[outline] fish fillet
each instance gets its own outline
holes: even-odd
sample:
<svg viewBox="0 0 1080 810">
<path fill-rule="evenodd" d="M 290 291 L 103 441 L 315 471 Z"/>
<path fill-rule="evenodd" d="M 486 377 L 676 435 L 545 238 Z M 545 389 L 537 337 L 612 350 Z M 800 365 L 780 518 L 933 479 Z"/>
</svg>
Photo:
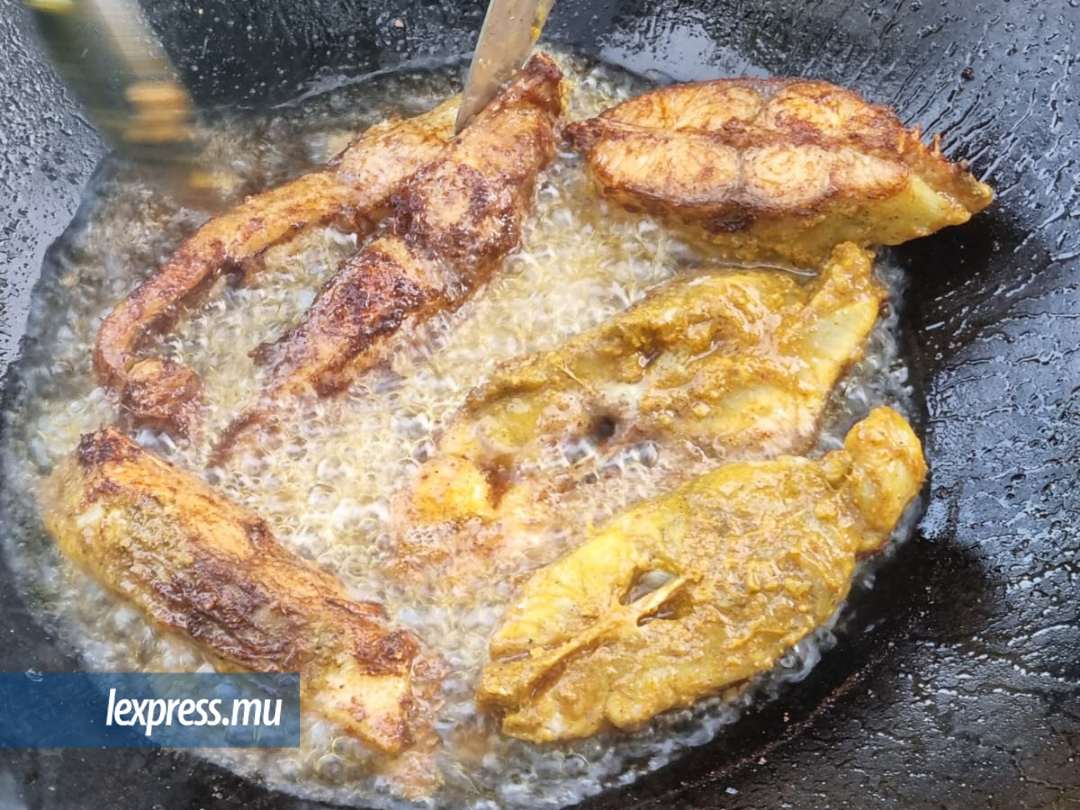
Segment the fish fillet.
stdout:
<svg viewBox="0 0 1080 810">
<path fill-rule="evenodd" d="M 118 392 L 121 409 L 135 421 L 186 436 L 197 428 L 202 386 L 194 371 L 172 361 L 136 355 L 141 341 L 154 330 L 164 328 L 208 283 L 227 270 L 251 271 L 266 248 L 289 240 L 306 227 L 329 224 L 364 237 L 387 215 L 389 202 L 404 180 L 435 157 L 452 135 L 459 99 L 451 99 L 425 114 L 406 120 L 392 120 L 371 127 L 324 168 L 250 198 L 224 214 L 208 221 L 169 258 L 162 268 L 119 303 L 101 324 L 95 349 L 95 365 L 100 381 Z"/>
<path fill-rule="evenodd" d="M 567 126 L 568 137 L 586 156 L 591 179 L 604 197 L 628 211 L 648 214 L 710 242 L 726 257 L 743 263 L 776 262 L 814 268 L 835 245 L 848 240 L 862 246 L 895 245 L 965 221 L 992 202 L 992 190 L 942 155 L 939 138 L 929 147 L 922 143 L 919 128 L 907 131 L 891 109 L 869 104 L 854 92 L 818 80 L 738 78 L 679 85 L 647 93 L 605 111 L 601 116 Z"/>
<path fill-rule="evenodd" d="M 267 394 L 258 406 L 235 418 L 213 451 L 211 464 L 221 464 L 259 428 L 277 429 L 280 404 L 292 395 L 326 394 L 344 388 L 360 373 L 383 360 L 392 344 L 390 338 L 407 323 L 415 324 L 439 312 L 456 309 L 491 276 L 505 256 L 519 244 L 522 221 L 531 207 L 537 175 L 555 156 L 555 128 L 563 105 L 561 71 L 548 56 L 536 54 L 502 93 L 426 167 L 411 178 L 396 196 L 386 232 L 341 266 L 297 324 L 274 343 L 261 346 L 254 356 L 268 368 Z"/>
<path fill-rule="evenodd" d="M 849 431 L 844 447 L 818 461 L 786 456 L 773 461 L 731 463 L 695 479 L 669 495 L 637 505 L 594 532 L 573 553 L 533 574 L 490 641 L 491 661 L 483 670 L 478 699 L 503 712 L 502 731 L 534 743 L 587 737 L 608 725 L 631 731 L 664 710 L 685 706 L 773 667 L 787 649 L 829 619 L 848 594 L 856 560 L 881 548 L 922 486 L 926 470 L 919 441 L 902 417 L 881 407 Z"/>
<path fill-rule="evenodd" d="M 460 566 L 468 557 L 491 558 L 508 542 L 523 543 L 529 525 L 550 525 L 556 513 L 578 514 L 577 491 L 597 486 L 610 462 L 646 446 L 658 453 L 668 487 L 677 482 L 687 456 L 724 460 L 770 457 L 807 451 L 814 443 L 826 402 L 838 379 L 861 354 L 887 294 L 872 273 L 872 255 L 849 243 L 837 247 L 817 280 L 801 284 L 790 274 L 773 270 L 709 272 L 669 282 L 626 312 L 548 352 L 509 362 L 472 394 L 439 439 L 434 453 L 421 467 L 406 497 L 400 552 L 402 559 L 439 560 L 448 557 Z M 480 531 L 474 521 L 492 525 Z"/>
<path fill-rule="evenodd" d="M 158 627 L 191 640 L 218 660 L 222 669 L 300 673 L 300 698 L 310 709 L 382 752 L 397 753 L 413 739 L 408 716 L 413 705 L 411 670 L 420 645 L 411 633 L 390 629 L 381 605 L 353 600 L 334 576 L 287 551 L 276 542 L 265 523 L 197 478 L 142 449 L 113 427 L 84 436 L 75 454 L 54 470 L 44 493 L 43 521 L 62 551 L 114 595 L 134 605 Z"/>
<path fill-rule="evenodd" d="M 428 165 L 409 180 L 395 197 L 395 212 L 388 223 L 388 234 L 377 239 L 345 264 L 321 292 L 299 324 L 259 354 L 270 365 L 271 387 L 275 392 L 316 391 L 321 393 L 345 387 L 356 373 L 382 360 L 386 339 L 408 319 L 416 320 L 437 311 L 456 308 L 489 277 L 503 257 L 519 244 L 521 224 L 531 206 L 538 172 L 550 162 L 555 152 L 554 128 L 562 110 L 561 71 L 549 57 L 537 54 L 487 108 Z"/>
</svg>

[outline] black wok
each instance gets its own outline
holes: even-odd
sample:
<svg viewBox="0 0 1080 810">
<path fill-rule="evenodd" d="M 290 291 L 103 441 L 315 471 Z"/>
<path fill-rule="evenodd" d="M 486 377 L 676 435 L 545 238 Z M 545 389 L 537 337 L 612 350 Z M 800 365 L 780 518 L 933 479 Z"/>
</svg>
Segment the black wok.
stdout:
<svg viewBox="0 0 1080 810">
<path fill-rule="evenodd" d="M 753 712 L 716 740 L 634 786 L 587 802 L 590 807 L 858 808 L 1065 808 L 1080 803 L 1080 451 L 1080 15 L 1076 0 L 987 0 L 980 2 L 818 0 L 814 3 L 560 0 L 546 34 L 638 71 L 656 71 L 676 79 L 764 73 L 815 76 L 853 87 L 872 100 L 893 104 L 906 122 L 946 133 L 945 150 L 999 190 L 996 205 L 969 224 L 899 250 L 911 276 L 901 323 L 925 407 L 922 424 L 932 471 L 927 510 L 916 535 L 879 574 L 877 586 L 854 600 L 839 642 L 805 680 Z M 475 39 L 483 9 L 475 0 L 251 2 L 148 0 L 148 13 L 203 104 L 259 104 L 288 97 L 320 71 L 390 67 L 411 59 L 464 53 Z M 14 0 L 0 0 L 0 254 L 3 297 L 0 330 L 4 366 L 16 356 L 29 294 L 49 244 L 67 225 L 103 148 L 42 57 L 25 10 Z M 13 750 L 0 752 L 0 808 L 302 808 L 310 805 L 262 789 L 189 757 L 127 750 Z M 36 624 L 15 593 L 10 573 L 0 568 L 0 669 L 62 671 L 76 666 Z"/>
</svg>

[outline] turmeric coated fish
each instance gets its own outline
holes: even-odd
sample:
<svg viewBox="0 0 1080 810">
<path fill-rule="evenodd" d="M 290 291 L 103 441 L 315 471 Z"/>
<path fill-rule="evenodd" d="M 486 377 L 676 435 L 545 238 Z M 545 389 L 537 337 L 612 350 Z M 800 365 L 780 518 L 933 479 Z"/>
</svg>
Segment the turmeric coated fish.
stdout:
<svg viewBox="0 0 1080 810">
<path fill-rule="evenodd" d="M 892 110 L 867 103 L 856 93 L 819 80 L 736 78 L 672 86 L 641 95 L 566 129 L 570 140 L 587 156 L 588 170 L 601 195 L 628 211 L 646 213 L 715 244 L 722 255 L 743 263 L 778 262 L 814 268 L 835 245 L 849 240 L 861 246 L 894 245 L 965 221 L 992 202 L 992 190 L 942 155 L 939 137 L 928 147 L 922 143 L 919 128 L 907 131 Z"/>
<path fill-rule="evenodd" d="M 410 633 L 390 628 L 380 604 L 354 601 L 334 576 L 296 556 L 277 543 L 265 523 L 194 476 L 145 451 L 113 427 L 83 437 L 75 454 L 54 470 L 44 493 L 43 523 L 64 553 L 114 595 L 131 603 L 158 627 L 193 641 L 225 667 L 261 672 L 298 672 L 301 698 L 311 710 L 382 752 L 397 753 L 413 739 L 409 719 L 413 703 L 411 672 L 420 644 Z"/>
<path fill-rule="evenodd" d="M 576 514 L 575 492 L 597 484 L 612 460 L 647 447 L 670 487 L 691 464 L 687 456 L 728 460 L 804 452 L 813 445 L 827 400 L 838 379 L 861 354 L 887 294 L 872 273 L 872 255 L 849 243 L 837 247 L 817 280 L 801 284 L 790 274 L 773 270 L 709 272 L 668 282 L 628 311 L 550 351 L 511 361 L 468 397 L 462 409 L 446 429 L 406 495 L 401 558 L 456 560 L 492 556 L 509 539 L 522 543 L 530 524 L 550 525 L 554 509 Z M 490 524 L 482 532 L 469 521 Z"/>
<path fill-rule="evenodd" d="M 788 648 L 829 619 L 847 595 L 857 559 L 880 549 L 921 487 L 927 471 L 918 439 L 897 412 L 881 407 L 849 431 L 843 448 L 815 461 L 799 457 L 729 464 L 695 479 L 669 495 L 635 506 L 591 534 L 580 547 L 559 561 L 534 573 L 494 634 L 477 697 L 503 712 L 502 731 L 536 743 L 586 737 L 608 725 L 631 731 L 662 711 L 683 706 L 770 669 Z"/>
<path fill-rule="evenodd" d="M 101 325 L 95 349 L 95 366 L 101 383 L 116 389 L 122 410 L 135 421 L 186 436 L 197 427 L 202 387 L 195 372 L 173 361 L 136 356 L 141 341 L 154 330 L 166 326 L 207 284 L 226 270 L 250 271 L 266 248 L 289 240 L 307 226 L 333 225 L 361 236 L 369 234 L 387 213 L 390 200 L 403 181 L 436 156 L 451 136 L 458 102 L 453 98 L 428 113 L 406 120 L 393 120 L 373 126 L 324 168 L 253 197 L 205 224 L 172 255 L 162 268 L 119 303 Z"/>
</svg>

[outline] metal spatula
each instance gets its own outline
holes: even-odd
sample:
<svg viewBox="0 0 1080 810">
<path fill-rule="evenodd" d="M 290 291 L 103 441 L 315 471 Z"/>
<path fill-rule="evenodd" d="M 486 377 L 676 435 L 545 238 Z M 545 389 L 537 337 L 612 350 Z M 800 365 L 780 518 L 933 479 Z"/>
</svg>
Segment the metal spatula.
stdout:
<svg viewBox="0 0 1080 810">
<path fill-rule="evenodd" d="M 474 115 L 480 112 L 494 97 L 499 89 L 524 62 L 540 34 L 554 0 L 491 0 L 488 8 L 468 74 L 462 104 L 456 120 L 455 132 L 460 132 Z"/>
</svg>

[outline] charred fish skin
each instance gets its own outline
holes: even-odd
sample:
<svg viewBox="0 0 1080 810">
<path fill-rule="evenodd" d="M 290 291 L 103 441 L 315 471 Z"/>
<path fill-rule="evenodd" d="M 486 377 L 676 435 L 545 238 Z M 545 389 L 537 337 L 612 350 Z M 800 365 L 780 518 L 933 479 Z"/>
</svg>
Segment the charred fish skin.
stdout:
<svg viewBox="0 0 1080 810">
<path fill-rule="evenodd" d="M 649 443 L 671 485 L 680 482 L 679 469 L 692 466 L 664 459 L 704 456 L 719 461 L 769 458 L 808 451 L 815 440 L 829 395 L 845 371 L 860 358 L 887 294 L 872 270 L 872 254 L 849 243 L 837 247 L 815 280 L 800 285 L 791 274 L 769 270 L 704 272 L 670 281 L 624 313 L 552 350 L 514 360 L 500 367 L 489 381 L 473 391 L 438 440 L 434 452 L 420 467 L 401 504 L 400 550 L 404 558 L 433 563 L 449 558 L 459 565 L 471 557 L 497 558 L 500 539 L 528 536 L 527 526 L 549 524 L 556 514 L 572 515 L 576 498 L 603 477 L 605 465 L 637 446 Z M 494 526 L 480 535 L 470 521 Z"/>
<path fill-rule="evenodd" d="M 725 257 L 743 263 L 770 262 L 813 268 L 835 244 L 849 240 L 861 246 L 894 245 L 965 221 L 992 202 L 993 190 L 944 157 L 937 137 L 929 147 L 922 143 L 919 127 L 908 131 L 890 109 L 866 103 L 857 93 L 819 80 L 738 78 L 678 85 L 646 93 L 565 129 L 570 141 L 585 155 L 592 180 L 603 197 L 631 212 L 649 214 L 666 224 L 709 242 Z"/>
<path fill-rule="evenodd" d="M 695 479 L 669 495 L 635 506 L 591 534 L 581 546 L 559 561 L 533 574 L 490 641 L 491 660 L 483 670 L 478 699 L 503 713 L 502 732 L 537 743 L 588 737 L 607 725 L 630 731 L 664 710 L 686 706 L 725 687 L 744 682 L 772 667 L 789 647 L 828 620 L 848 594 L 857 559 L 880 550 L 921 488 L 927 471 L 918 439 L 899 413 L 880 407 L 850 430 L 843 448 L 815 461 L 799 457 L 729 464 Z"/>
<path fill-rule="evenodd" d="M 556 127 L 563 108 L 562 73 L 549 57 L 538 53 L 496 99 L 437 156 L 397 191 L 387 233 L 347 262 L 321 292 L 300 323 L 272 345 L 262 347 L 258 356 L 269 365 L 273 393 L 313 390 L 321 394 L 343 388 L 360 372 L 383 359 L 387 339 L 406 321 L 417 321 L 439 310 L 454 309 L 489 278 L 503 257 L 519 244 L 522 222 L 531 205 L 538 174 L 555 155 Z"/>
<path fill-rule="evenodd" d="M 264 250 L 289 240 L 307 227 L 332 225 L 364 237 L 388 214 L 390 200 L 402 182 L 435 156 L 452 135 L 457 102 L 453 98 L 425 114 L 406 120 L 392 120 L 373 126 L 322 169 L 251 197 L 221 216 L 210 219 L 169 258 L 160 270 L 123 299 L 101 323 L 93 360 L 101 383 L 116 390 L 121 411 L 134 423 L 165 430 L 179 437 L 190 437 L 198 430 L 201 407 L 201 384 L 195 372 L 175 362 L 136 356 L 141 342 L 152 330 L 163 328 L 180 315 L 183 307 L 191 305 L 214 279 L 226 271 L 254 272 Z"/>
<path fill-rule="evenodd" d="M 221 495 L 198 478 L 154 456 L 111 427 L 83 437 L 75 454 L 55 469 L 43 492 L 43 521 L 63 553 L 111 593 L 133 605 L 156 626 L 194 642 L 224 669 L 300 673 L 300 699 L 312 710 L 383 753 L 397 753 L 412 741 L 412 665 L 421 650 L 413 634 L 391 628 L 381 604 L 353 600 L 334 576 L 285 550 L 260 518 Z"/>
</svg>

